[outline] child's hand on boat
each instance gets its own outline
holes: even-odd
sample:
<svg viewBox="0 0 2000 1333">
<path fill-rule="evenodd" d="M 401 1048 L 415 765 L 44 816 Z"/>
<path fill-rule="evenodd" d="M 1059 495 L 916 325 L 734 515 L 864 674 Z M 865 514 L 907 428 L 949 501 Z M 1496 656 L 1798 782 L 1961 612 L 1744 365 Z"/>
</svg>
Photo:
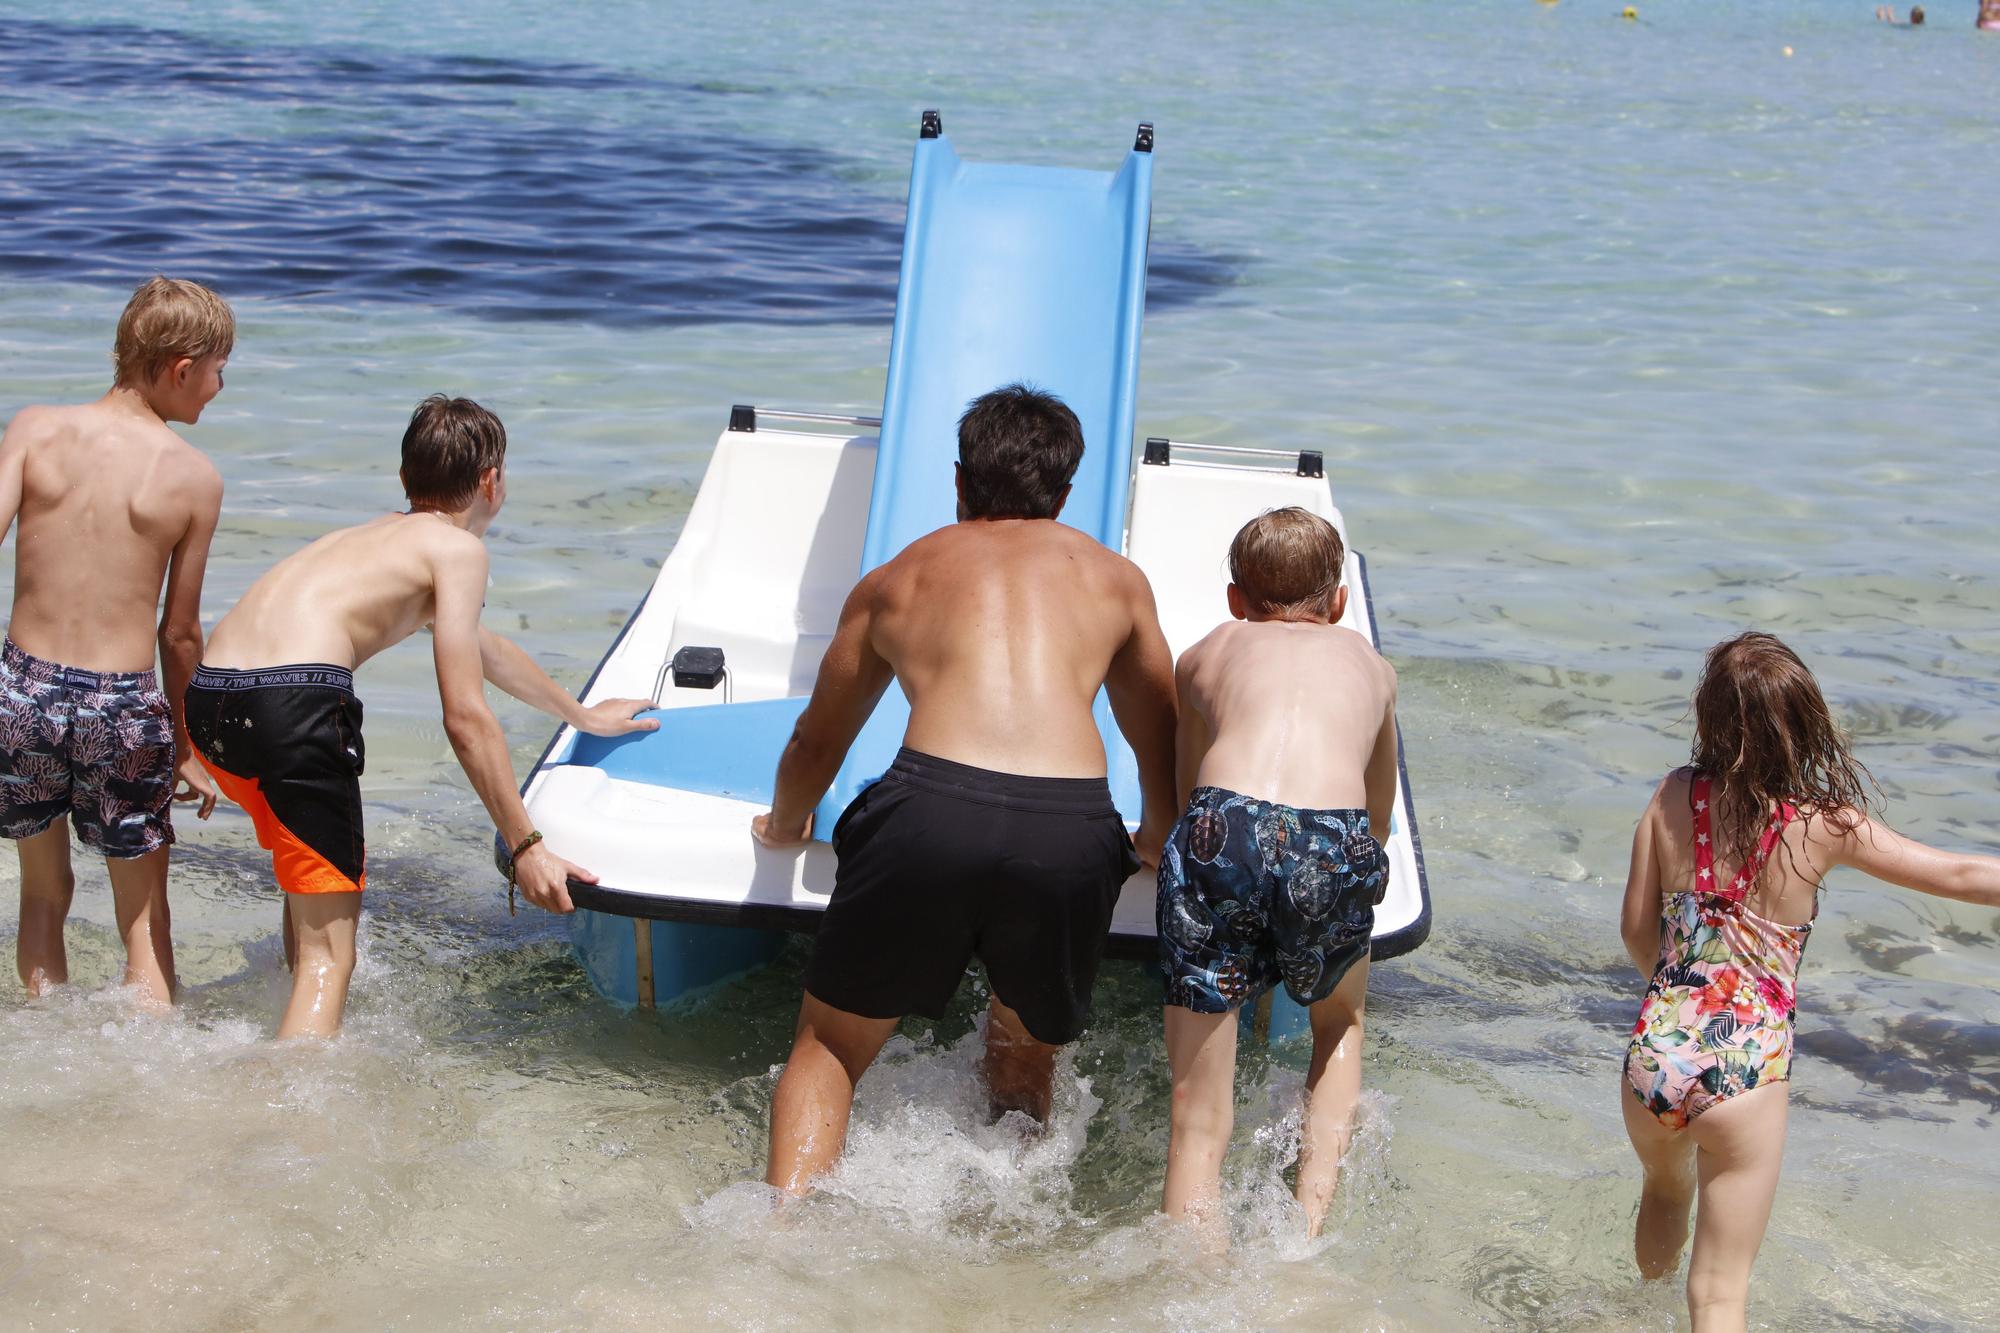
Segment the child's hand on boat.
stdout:
<svg viewBox="0 0 2000 1333">
<path fill-rule="evenodd" d="M 637 713 L 658 707 L 651 699 L 609 699 L 581 709 L 578 729 L 595 736 L 614 737 L 635 732 L 656 731 L 660 725 L 655 718 L 639 719 Z"/>
<path fill-rule="evenodd" d="M 575 910 L 568 892 L 568 882 L 574 880 L 588 884 L 598 883 L 595 875 L 553 853 L 544 842 L 538 842 L 521 853 L 515 862 L 515 882 L 521 893 L 532 905 L 557 914 L 566 914 Z"/>
<path fill-rule="evenodd" d="M 758 843 L 767 848 L 780 851 L 796 849 L 805 845 L 810 840 L 813 818 L 810 811 L 795 835 L 774 827 L 770 812 L 753 817 L 751 828 L 753 836 Z"/>
</svg>

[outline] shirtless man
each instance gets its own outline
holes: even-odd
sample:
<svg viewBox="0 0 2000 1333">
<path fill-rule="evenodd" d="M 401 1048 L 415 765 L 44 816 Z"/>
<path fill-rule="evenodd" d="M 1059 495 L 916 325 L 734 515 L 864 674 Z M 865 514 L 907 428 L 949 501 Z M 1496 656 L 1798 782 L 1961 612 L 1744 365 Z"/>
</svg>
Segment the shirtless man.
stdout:
<svg viewBox="0 0 2000 1333">
<path fill-rule="evenodd" d="M 1233 618 L 1182 655 L 1175 672 L 1181 713 L 1175 766 L 1186 809 L 1167 841 L 1159 871 L 1158 930 L 1166 992 L 1165 1029 L 1174 1088 L 1164 1211 L 1202 1225 L 1218 1243 L 1228 1234 L 1219 1210 L 1220 1166 L 1231 1134 L 1237 1010 L 1279 982 L 1309 1011 L 1313 1042 L 1296 1187 L 1310 1235 L 1317 1235 L 1330 1202 L 1359 1094 L 1363 1009 L 1375 905 L 1387 889 L 1387 864 L 1377 839 L 1387 836 L 1397 776 L 1394 671 L 1363 635 L 1336 625 L 1346 608 L 1343 543 L 1331 523 L 1298 507 L 1268 512 L 1246 525 L 1232 542 L 1227 600 Z"/>
<path fill-rule="evenodd" d="M 363 768 L 362 707 L 353 690 L 353 669 L 429 624 L 445 730 L 459 761 L 509 849 L 518 886 L 531 903 L 557 913 L 572 911 L 566 880 L 594 883 L 594 876 L 554 854 L 534 832 L 517 791 L 505 737 L 485 698 L 482 679 L 592 735 L 615 735 L 658 726 L 632 717 L 650 701 L 612 700 L 584 709 L 514 645 L 478 624 L 489 564 L 482 536 L 505 500 L 505 431 L 498 419 L 473 401 L 435 395 L 418 405 L 403 439 L 401 477 L 411 509 L 326 535 L 271 568 L 216 627 L 187 694 L 187 723 L 195 747 L 226 795 L 249 811 L 285 896 L 284 941 L 295 984 L 277 1036 L 333 1036 L 341 1025 L 366 875 L 359 777 Z"/>
<path fill-rule="evenodd" d="M 1055 1055 L 1086 1026 L 1094 978 L 1121 885 L 1142 861 L 1155 861 L 1172 807 L 1173 671 L 1148 582 L 1135 565 L 1057 519 L 1085 447 L 1077 417 L 1054 396 L 1014 384 L 978 398 L 959 421 L 958 522 L 922 538 L 862 578 L 847 600 L 814 688 L 778 767 L 772 810 L 753 821 L 754 836 L 771 848 L 803 845 L 813 810 L 892 677 L 911 701 L 904 747 L 886 775 L 855 798 L 832 833 L 839 858 L 835 889 L 817 934 L 793 1049 L 773 1098 L 768 1182 L 792 1194 L 804 1193 L 842 1153 L 855 1085 L 905 1014 L 942 1015 L 974 955 L 984 961 L 992 991 L 984 1068 L 995 1110 L 1019 1109 L 1044 1122 L 1050 1110 Z M 1136 853 L 1110 797 L 1104 748 L 1090 711 L 1101 686 L 1137 759 L 1144 803 Z"/>
<path fill-rule="evenodd" d="M 124 981 L 152 1005 L 172 1002 L 175 974 L 166 893 L 173 799 L 197 800 L 206 819 L 217 795 L 188 749 L 179 700 L 201 654 L 200 594 L 224 486 L 216 468 L 166 424 L 195 422 L 218 391 L 234 337 L 233 313 L 219 295 L 197 284 L 158 277 L 138 288 L 119 319 L 114 346 L 114 386 L 89 405 L 23 408 L 0 438 L 0 538 L 19 519 L 13 609 L 0 662 L 0 834 L 17 841 L 21 872 L 17 970 L 30 995 L 41 995 L 68 978 L 63 929 L 74 889 L 66 815 L 83 844 L 105 855 L 126 959 Z M 156 642 L 167 685 L 162 693 L 154 673 Z"/>
</svg>

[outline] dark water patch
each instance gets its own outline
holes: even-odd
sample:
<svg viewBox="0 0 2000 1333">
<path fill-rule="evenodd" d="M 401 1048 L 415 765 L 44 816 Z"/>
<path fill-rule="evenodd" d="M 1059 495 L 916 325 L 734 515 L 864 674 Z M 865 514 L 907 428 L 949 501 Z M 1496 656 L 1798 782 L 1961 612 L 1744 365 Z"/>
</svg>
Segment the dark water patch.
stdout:
<svg viewBox="0 0 2000 1333">
<path fill-rule="evenodd" d="M 1936 952 L 1933 945 L 1880 925 L 1868 925 L 1849 930 L 1845 943 L 1873 971 L 1901 975 L 1905 964 Z"/>
<path fill-rule="evenodd" d="M 123 90 L 152 92 L 177 99 L 202 96 L 280 102 L 320 102 L 330 87 L 389 98 L 406 107 L 472 101 L 504 102 L 526 89 L 610 94 L 635 90 L 645 82 L 622 71 L 577 62 L 516 60 L 444 53 L 334 51 L 282 46 L 247 46 L 169 29 L 119 23 L 72 24 L 17 18 L 0 20 L 0 84 L 18 96 L 23 89 L 71 90 L 92 94 Z M 724 91 L 710 84 L 679 84 L 678 92 Z"/>
<path fill-rule="evenodd" d="M 1835 1064 L 1882 1092 L 1927 1102 L 1941 1097 L 1950 1102 L 1985 1106 L 1989 1111 L 2000 1112 L 2000 1024 L 1961 1020 L 1941 1012 L 1907 1013 L 1881 1023 L 1871 1036 L 1840 1027 L 1812 1027 L 1798 1033 L 1796 1049 L 1813 1059 Z"/>
<path fill-rule="evenodd" d="M 903 202 L 856 185 L 862 165 L 809 146 L 771 142 L 707 124 L 697 102 L 727 94 L 739 107 L 754 91 L 712 92 L 583 65 L 398 53 L 334 54 L 308 48 L 242 48 L 148 28 L 0 20 L 0 86 L 8 103 L 71 113 L 81 129 L 52 146 L 14 140 L 0 147 L 0 275 L 130 287 L 156 271 L 205 280 L 231 296 L 295 300 L 418 302 L 483 318 L 649 327 L 744 321 L 790 324 L 885 322 L 892 318 L 901 256 Z M 1185 306 L 1236 283 L 1238 262 L 1163 239 L 1153 247 L 1147 299 L 1155 311 Z M 113 133 L 105 93 L 150 100 L 219 99 L 207 121 L 242 120 L 247 102 L 271 104 L 255 133 L 153 132 L 126 106 Z"/>
</svg>

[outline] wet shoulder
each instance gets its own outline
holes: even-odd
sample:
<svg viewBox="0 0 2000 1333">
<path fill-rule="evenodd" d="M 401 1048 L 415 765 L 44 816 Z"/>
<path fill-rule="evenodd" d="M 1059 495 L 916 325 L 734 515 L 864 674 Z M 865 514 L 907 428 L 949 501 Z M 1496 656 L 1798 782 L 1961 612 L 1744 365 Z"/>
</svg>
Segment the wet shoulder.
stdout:
<svg viewBox="0 0 2000 1333">
<path fill-rule="evenodd" d="M 1392 663 L 1379 652 L 1367 635 L 1346 626 L 1335 625 L 1326 627 L 1322 650 L 1335 659 L 1347 670 L 1363 673 L 1372 681 L 1393 694 L 1397 686 L 1398 676 Z"/>
<path fill-rule="evenodd" d="M 20 408 L 8 421 L 5 427 L 5 438 L 9 447 L 20 448 L 49 437 L 64 428 L 72 409 L 46 405 L 28 405 Z"/>
<path fill-rule="evenodd" d="M 1094 577 L 1144 580 L 1135 565 L 1087 535 L 1059 522 L 1027 521 L 1016 523 L 961 522 L 944 527 L 917 539 L 882 567 L 891 578 L 943 569 L 960 576 L 998 572 L 1016 575 L 1040 565 L 1061 564 L 1066 570 Z"/>
<path fill-rule="evenodd" d="M 183 492 L 196 504 L 219 502 L 224 488 L 224 482 L 221 472 L 209 457 L 169 428 L 162 426 L 157 429 L 168 438 L 158 441 L 160 449 L 159 459 L 162 482 Z"/>
<path fill-rule="evenodd" d="M 7 452 L 27 455 L 74 440 L 82 434 L 84 408 L 73 406 L 32 405 L 21 408 L 9 421 L 3 434 Z"/>
<path fill-rule="evenodd" d="M 1053 564 L 1060 560 L 1061 578 L 1076 580 L 1080 589 L 1126 605 L 1152 598 L 1151 584 L 1144 572 L 1136 563 L 1087 534 L 1063 524 L 1054 524 L 1041 544 Z"/>
<path fill-rule="evenodd" d="M 488 563 L 488 552 L 483 538 L 453 524 L 417 515 L 393 515 L 388 521 L 397 537 L 424 551 L 436 561 L 457 566 L 476 564 L 482 567 Z"/>
<path fill-rule="evenodd" d="M 1245 640 L 1245 631 L 1252 627 L 1246 622 L 1232 619 L 1220 622 L 1181 654 L 1181 660 L 1188 663 L 1191 669 L 1198 669 L 1203 663 L 1228 653 Z"/>
<path fill-rule="evenodd" d="M 390 514 L 326 534 L 300 553 L 318 578 L 330 570 L 370 585 L 374 591 L 432 588 L 440 578 L 457 575 L 457 581 L 478 580 L 483 586 L 486 572 L 486 548 L 479 536 L 435 519 L 419 519 L 407 514 Z"/>
<path fill-rule="evenodd" d="M 1244 621 L 1223 621 L 1182 652 L 1176 662 L 1176 681 L 1182 692 L 1204 704 L 1220 672 L 1226 671 L 1229 660 L 1248 645 L 1244 630 L 1248 627 Z"/>
<path fill-rule="evenodd" d="M 1695 772 L 1691 767 L 1683 766 L 1667 772 L 1658 783 L 1649 802 L 1647 816 L 1656 820 L 1669 835 L 1692 837 L 1692 788 Z"/>
</svg>

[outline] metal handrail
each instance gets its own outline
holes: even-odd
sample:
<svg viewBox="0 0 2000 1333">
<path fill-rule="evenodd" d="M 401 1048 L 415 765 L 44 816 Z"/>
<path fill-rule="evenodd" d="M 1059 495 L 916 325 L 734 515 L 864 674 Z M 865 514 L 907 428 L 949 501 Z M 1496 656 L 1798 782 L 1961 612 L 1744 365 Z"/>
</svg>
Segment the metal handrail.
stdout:
<svg viewBox="0 0 2000 1333">
<path fill-rule="evenodd" d="M 1219 461 L 1204 461 L 1197 459 L 1184 459 L 1176 458 L 1171 465 L 1175 468 L 1201 469 L 1233 471 L 1240 474 L 1245 470 L 1242 464 Z M 1295 455 L 1285 455 L 1286 458 L 1296 462 Z"/>
<path fill-rule="evenodd" d="M 1269 457 L 1275 459 L 1296 459 L 1298 451 L 1264 447 L 1224 445 L 1153 437 L 1149 437 L 1147 443 L 1157 440 L 1165 444 L 1171 449 L 1187 449 L 1246 456 Z"/>
<path fill-rule="evenodd" d="M 1317 450 L 1241 446 L 1174 440 L 1163 437 L 1149 437 L 1144 440 L 1143 462 L 1152 465 L 1169 465 L 1175 450 L 1253 458 L 1291 464 L 1296 475 L 1315 478 L 1323 477 L 1323 454 Z"/>
<path fill-rule="evenodd" d="M 768 416 L 777 419 L 874 426 L 879 428 L 882 418 L 875 416 L 833 414 L 758 407 L 759 416 Z"/>
<path fill-rule="evenodd" d="M 741 431 L 754 431 L 759 418 L 877 428 L 881 427 L 881 418 L 874 416 L 854 415 L 777 409 L 738 404 L 732 407 L 729 429 Z"/>
</svg>

